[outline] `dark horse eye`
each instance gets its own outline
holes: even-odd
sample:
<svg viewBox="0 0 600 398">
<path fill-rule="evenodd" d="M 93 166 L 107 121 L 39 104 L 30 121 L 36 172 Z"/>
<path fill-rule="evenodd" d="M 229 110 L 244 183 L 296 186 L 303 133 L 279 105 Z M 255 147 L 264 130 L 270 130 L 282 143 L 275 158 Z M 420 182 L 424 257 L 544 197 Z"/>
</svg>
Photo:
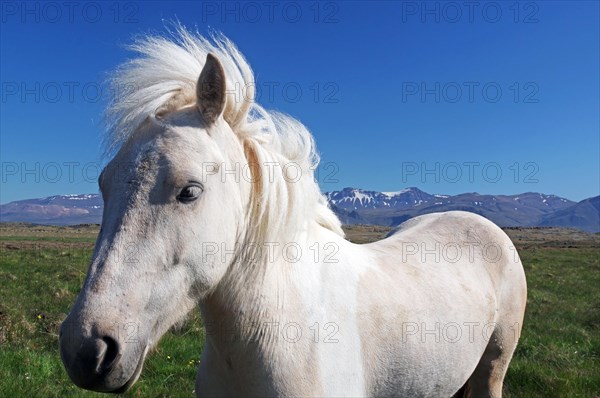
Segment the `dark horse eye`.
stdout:
<svg viewBox="0 0 600 398">
<path fill-rule="evenodd" d="M 201 186 L 197 185 L 188 185 L 182 189 L 178 196 L 177 195 L 177 200 L 183 203 L 189 203 L 194 201 L 199 198 L 203 190 Z"/>
</svg>

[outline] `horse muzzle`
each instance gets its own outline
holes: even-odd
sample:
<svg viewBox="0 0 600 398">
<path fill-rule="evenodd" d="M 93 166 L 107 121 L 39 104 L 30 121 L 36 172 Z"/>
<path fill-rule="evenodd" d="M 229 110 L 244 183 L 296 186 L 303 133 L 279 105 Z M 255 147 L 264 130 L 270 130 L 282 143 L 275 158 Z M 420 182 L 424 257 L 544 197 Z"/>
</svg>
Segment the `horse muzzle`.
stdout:
<svg viewBox="0 0 600 398">
<path fill-rule="evenodd" d="M 65 368 L 70 378 L 77 386 L 85 389 L 99 392 L 120 393 L 127 391 L 135 382 L 140 375 L 147 350 L 143 343 L 135 342 L 119 341 L 118 336 L 107 333 L 94 332 L 99 328 L 89 328 L 93 332 L 88 332 L 76 324 L 69 322 L 67 318 L 61 326 L 59 339 L 61 357 Z"/>
</svg>

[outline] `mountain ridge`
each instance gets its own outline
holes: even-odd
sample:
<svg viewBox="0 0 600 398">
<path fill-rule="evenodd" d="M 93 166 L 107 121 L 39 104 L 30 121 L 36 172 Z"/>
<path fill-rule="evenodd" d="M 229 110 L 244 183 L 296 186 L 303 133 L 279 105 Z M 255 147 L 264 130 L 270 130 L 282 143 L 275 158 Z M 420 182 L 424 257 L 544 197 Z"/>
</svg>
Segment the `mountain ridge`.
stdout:
<svg viewBox="0 0 600 398">
<path fill-rule="evenodd" d="M 575 228 L 591 232 L 600 232 L 600 196 L 595 197 L 576 202 L 554 195 L 533 192 L 529 192 L 513 195 L 501 195 L 481 194 L 474 192 L 454 195 L 430 194 L 415 187 L 410 187 L 394 192 L 384 192 L 349 187 L 339 190 L 324 193 L 332 209 L 344 224 L 369 224 L 389 226 L 395 226 L 413 217 L 434 212 L 457 210 L 470 211 L 481 215 L 503 227 L 530 226 L 555 226 Z M 68 194 L 16 201 L 0 205 L 0 222 L 25 222 L 62 225 L 89 223 L 100 223 L 102 218 L 103 200 L 99 194 Z"/>
</svg>

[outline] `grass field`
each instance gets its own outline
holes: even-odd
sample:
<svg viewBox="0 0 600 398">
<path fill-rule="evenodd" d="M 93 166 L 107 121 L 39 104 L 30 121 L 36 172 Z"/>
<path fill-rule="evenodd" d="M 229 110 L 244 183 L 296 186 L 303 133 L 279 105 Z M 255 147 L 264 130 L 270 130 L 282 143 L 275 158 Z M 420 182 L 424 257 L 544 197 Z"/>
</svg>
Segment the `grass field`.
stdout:
<svg viewBox="0 0 600 398">
<path fill-rule="evenodd" d="M 505 383 L 505 397 L 600 397 L 600 236 L 555 229 L 507 229 L 517 246 L 527 273 L 529 299 L 522 336 Z M 62 366 L 58 351 L 58 327 L 70 308 L 83 282 L 97 231 L 97 226 L 63 227 L 44 227 L 14 224 L 0 224 L 0 397 L 105 396 L 83 391 L 72 385 Z M 202 324 L 198 314 L 194 313 L 180 329 L 168 333 L 147 360 L 141 377 L 126 397 L 193 396 L 195 375 L 204 339 Z M 357 242 L 372 241 L 385 235 L 389 230 L 381 227 L 352 227 L 347 230 L 349 238 Z"/>
</svg>

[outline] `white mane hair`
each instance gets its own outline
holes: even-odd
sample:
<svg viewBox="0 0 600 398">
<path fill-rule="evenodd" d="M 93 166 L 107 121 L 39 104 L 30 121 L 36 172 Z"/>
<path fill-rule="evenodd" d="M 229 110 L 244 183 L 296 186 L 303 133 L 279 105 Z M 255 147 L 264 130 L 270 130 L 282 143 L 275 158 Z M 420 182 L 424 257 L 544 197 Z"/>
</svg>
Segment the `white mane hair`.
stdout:
<svg viewBox="0 0 600 398">
<path fill-rule="evenodd" d="M 244 57 L 230 40 L 220 34 L 213 35 L 210 39 L 191 33 L 178 24 L 172 37 L 150 36 L 140 37 L 130 48 L 139 56 L 119 66 L 109 83 L 113 97 L 106 112 L 107 132 L 105 139 L 106 154 L 114 153 L 131 137 L 133 133 L 149 116 L 174 110 L 196 102 L 196 85 L 208 53 L 215 55 L 221 63 L 226 74 L 227 96 L 223 117 L 243 144 L 248 162 L 258 163 L 262 169 L 260 181 L 253 183 L 247 222 L 249 230 L 244 240 L 254 243 L 292 241 L 298 232 L 306 230 L 314 222 L 342 236 L 341 223 L 329 207 L 314 178 L 314 171 L 319 161 L 313 137 L 302 123 L 282 113 L 266 110 L 254 102 L 255 84 L 253 72 Z M 290 181 L 284 178 L 282 167 L 275 167 L 274 179 L 267 181 L 269 174 L 265 166 L 269 162 L 276 162 L 281 166 L 293 163 L 294 168 L 302 170 L 300 181 Z"/>
</svg>

